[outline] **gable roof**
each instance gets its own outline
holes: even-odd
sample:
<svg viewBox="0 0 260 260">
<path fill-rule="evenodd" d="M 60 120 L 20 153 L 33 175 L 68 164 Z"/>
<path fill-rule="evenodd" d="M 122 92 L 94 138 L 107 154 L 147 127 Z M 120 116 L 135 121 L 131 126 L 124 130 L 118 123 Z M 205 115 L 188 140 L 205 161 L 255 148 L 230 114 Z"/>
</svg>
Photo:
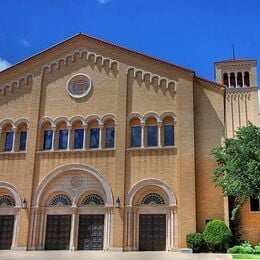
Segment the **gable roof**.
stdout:
<svg viewBox="0 0 260 260">
<path fill-rule="evenodd" d="M 207 83 L 211 85 L 211 86 L 224 87 L 224 86 L 213 81 L 197 77 L 195 71 L 163 60 L 129 49 L 97 38 L 92 36 L 87 35 L 82 33 L 79 33 L 75 35 L 44 50 L 26 59 L 21 61 L 6 69 L 0 72 L 0 76 L 3 76 L 14 71 L 15 71 L 21 67 L 26 64 L 31 64 L 35 62 L 40 60 L 45 55 L 61 48 L 78 39 L 85 39 L 95 41 L 101 44 L 106 46 L 126 53 L 129 55 L 134 56 L 138 58 L 143 58 L 149 60 L 158 64 L 166 66 L 170 68 L 174 68 L 189 75 L 193 76 L 199 80 Z"/>
<path fill-rule="evenodd" d="M 0 76 L 8 73 L 17 69 L 25 64 L 32 63 L 39 60 L 42 57 L 47 54 L 52 52 L 65 46 L 69 43 L 74 41 L 78 39 L 90 39 L 114 49 L 124 52 L 132 56 L 141 57 L 157 63 L 163 65 L 176 68 L 178 70 L 195 76 L 195 72 L 193 70 L 189 69 L 183 67 L 151 56 L 135 51 L 129 49 L 97 38 L 81 33 L 79 33 L 75 35 L 46 49 L 26 59 L 21 61 L 6 69 L 0 72 Z"/>
</svg>

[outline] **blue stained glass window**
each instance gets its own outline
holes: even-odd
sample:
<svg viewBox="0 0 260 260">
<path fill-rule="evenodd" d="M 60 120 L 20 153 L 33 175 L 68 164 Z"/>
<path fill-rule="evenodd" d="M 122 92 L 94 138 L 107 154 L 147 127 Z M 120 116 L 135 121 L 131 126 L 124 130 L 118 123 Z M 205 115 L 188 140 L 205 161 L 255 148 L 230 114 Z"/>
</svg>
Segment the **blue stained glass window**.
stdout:
<svg viewBox="0 0 260 260">
<path fill-rule="evenodd" d="M 147 134 L 148 136 L 147 141 L 147 145 L 150 146 L 157 146 L 158 136 L 158 127 L 156 126 L 148 126 L 147 129 Z"/>
<path fill-rule="evenodd" d="M 115 135 L 114 127 L 108 127 L 110 128 L 106 128 L 106 148 L 113 148 L 114 146 L 114 133 Z"/>
<path fill-rule="evenodd" d="M 14 133 L 12 132 L 6 132 L 5 145 L 5 151 L 12 151 L 13 141 L 13 137 Z"/>
<path fill-rule="evenodd" d="M 58 148 L 62 150 L 63 149 L 67 149 L 68 139 L 68 130 L 66 129 L 62 129 L 64 130 L 60 130 L 59 133 L 59 146 Z"/>
<path fill-rule="evenodd" d="M 174 126 L 172 125 L 165 125 L 164 128 L 164 145 L 167 146 L 173 146 L 174 144 Z"/>
<path fill-rule="evenodd" d="M 44 137 L 43 148 L 44 150 L 48 150 L 52 148 L 52 142 L 53 130 L 45 130 L 44 133 Z"/>
<path fill-rule="evenodd" d="M 100 129 L 98 128 L 91 128 L 90 131 L 90 147 L 91 149 L 96 148 L 100 147 L 99 146 L 99 133 Z"/>
<path fill-rule="evenodd" d="M 133 126 L 135 127 L 131 127 L 131 147 L 140 147 L 141 145 L 141 127 L 139 126 Z"/>
<path fill-rule="evenodd" d="M 75 129 L 74 144 L 74 148 L 77 149 L 82 149 L 83 147 L 84 131 L 84 129 Z"/>
<path fill-rule="evenodd" d="M 25 151 L 26 149 L 27 132 L 28 131 L 21 131 L 20 136 L 19 152 L 20 151 Z"/>
</svg>

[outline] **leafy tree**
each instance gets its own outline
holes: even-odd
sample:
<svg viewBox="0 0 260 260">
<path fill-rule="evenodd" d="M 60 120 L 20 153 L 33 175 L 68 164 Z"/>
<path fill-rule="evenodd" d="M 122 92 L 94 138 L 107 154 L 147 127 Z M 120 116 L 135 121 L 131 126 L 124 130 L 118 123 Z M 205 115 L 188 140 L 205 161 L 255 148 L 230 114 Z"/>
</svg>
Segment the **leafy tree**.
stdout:
<svg viewBox="0 0 260 260">
<path fill-rule="evenodd" d="M 232 196 L 235 200 L 234 208 L 232 211 L 231 221 L 235 219 L 236 213 L 249 199 L 250 197 L 255 198 L 260 198 L 260 128 L 250 123 L 246 126 L 242 127 L 237 130 L 234 138 L 226 138 L 223 146 L 214 148 L 211 152 L 215 158 L 217 163 L 217 167 L 214 170 L 212 178 L 214 184 L 222 188 L 224 196 Z"/>
</svg>

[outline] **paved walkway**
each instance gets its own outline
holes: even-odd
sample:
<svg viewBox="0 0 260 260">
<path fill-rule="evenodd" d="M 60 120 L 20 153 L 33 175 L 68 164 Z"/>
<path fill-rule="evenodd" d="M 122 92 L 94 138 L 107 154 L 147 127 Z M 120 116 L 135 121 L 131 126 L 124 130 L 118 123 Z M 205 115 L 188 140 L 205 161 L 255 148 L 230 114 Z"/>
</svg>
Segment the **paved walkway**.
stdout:
<svg viewBox="0 0 260 260">
<path fill-rule="evenodd" d="M 157 252 L 96 252 L 76 251 L 72 252 L 68 251 L 9 251 L 0 251 L 0 259 L 3 260 L 66 260 L 70 259 L 79 260 L 105 260 L 103 259 L 110 260 L 169 260 L 232 260 L 232 257 L 230 255 L 218 254 L 197 254 L 179 253 Z"/>
</svg>

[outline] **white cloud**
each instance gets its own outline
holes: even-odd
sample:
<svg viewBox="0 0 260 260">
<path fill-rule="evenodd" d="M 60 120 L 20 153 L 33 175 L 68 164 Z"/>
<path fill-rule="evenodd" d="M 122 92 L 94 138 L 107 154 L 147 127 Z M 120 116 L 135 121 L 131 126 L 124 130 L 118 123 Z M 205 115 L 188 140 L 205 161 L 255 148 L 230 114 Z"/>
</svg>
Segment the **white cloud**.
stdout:
<svg viewBox="0 0 260 260">
<path fill-rule="evenodd" d="M 3 59 L 0 57 L 0 71 L 4 70 L 11 66 L 11 64 L 7 61 Z"/>
<path fill-rule="evenodd" d="M 19 41 L 21 45 L 23 45 L 25 47 L 29 47 L 30 44 L 29 41 L 23 38 L 22 37 Z"/>
<path fill-rule="evenodd" d="M 111 0 L 98 0 L 98 3 L 102 5 L 107 3 Z"/>
</svg>

